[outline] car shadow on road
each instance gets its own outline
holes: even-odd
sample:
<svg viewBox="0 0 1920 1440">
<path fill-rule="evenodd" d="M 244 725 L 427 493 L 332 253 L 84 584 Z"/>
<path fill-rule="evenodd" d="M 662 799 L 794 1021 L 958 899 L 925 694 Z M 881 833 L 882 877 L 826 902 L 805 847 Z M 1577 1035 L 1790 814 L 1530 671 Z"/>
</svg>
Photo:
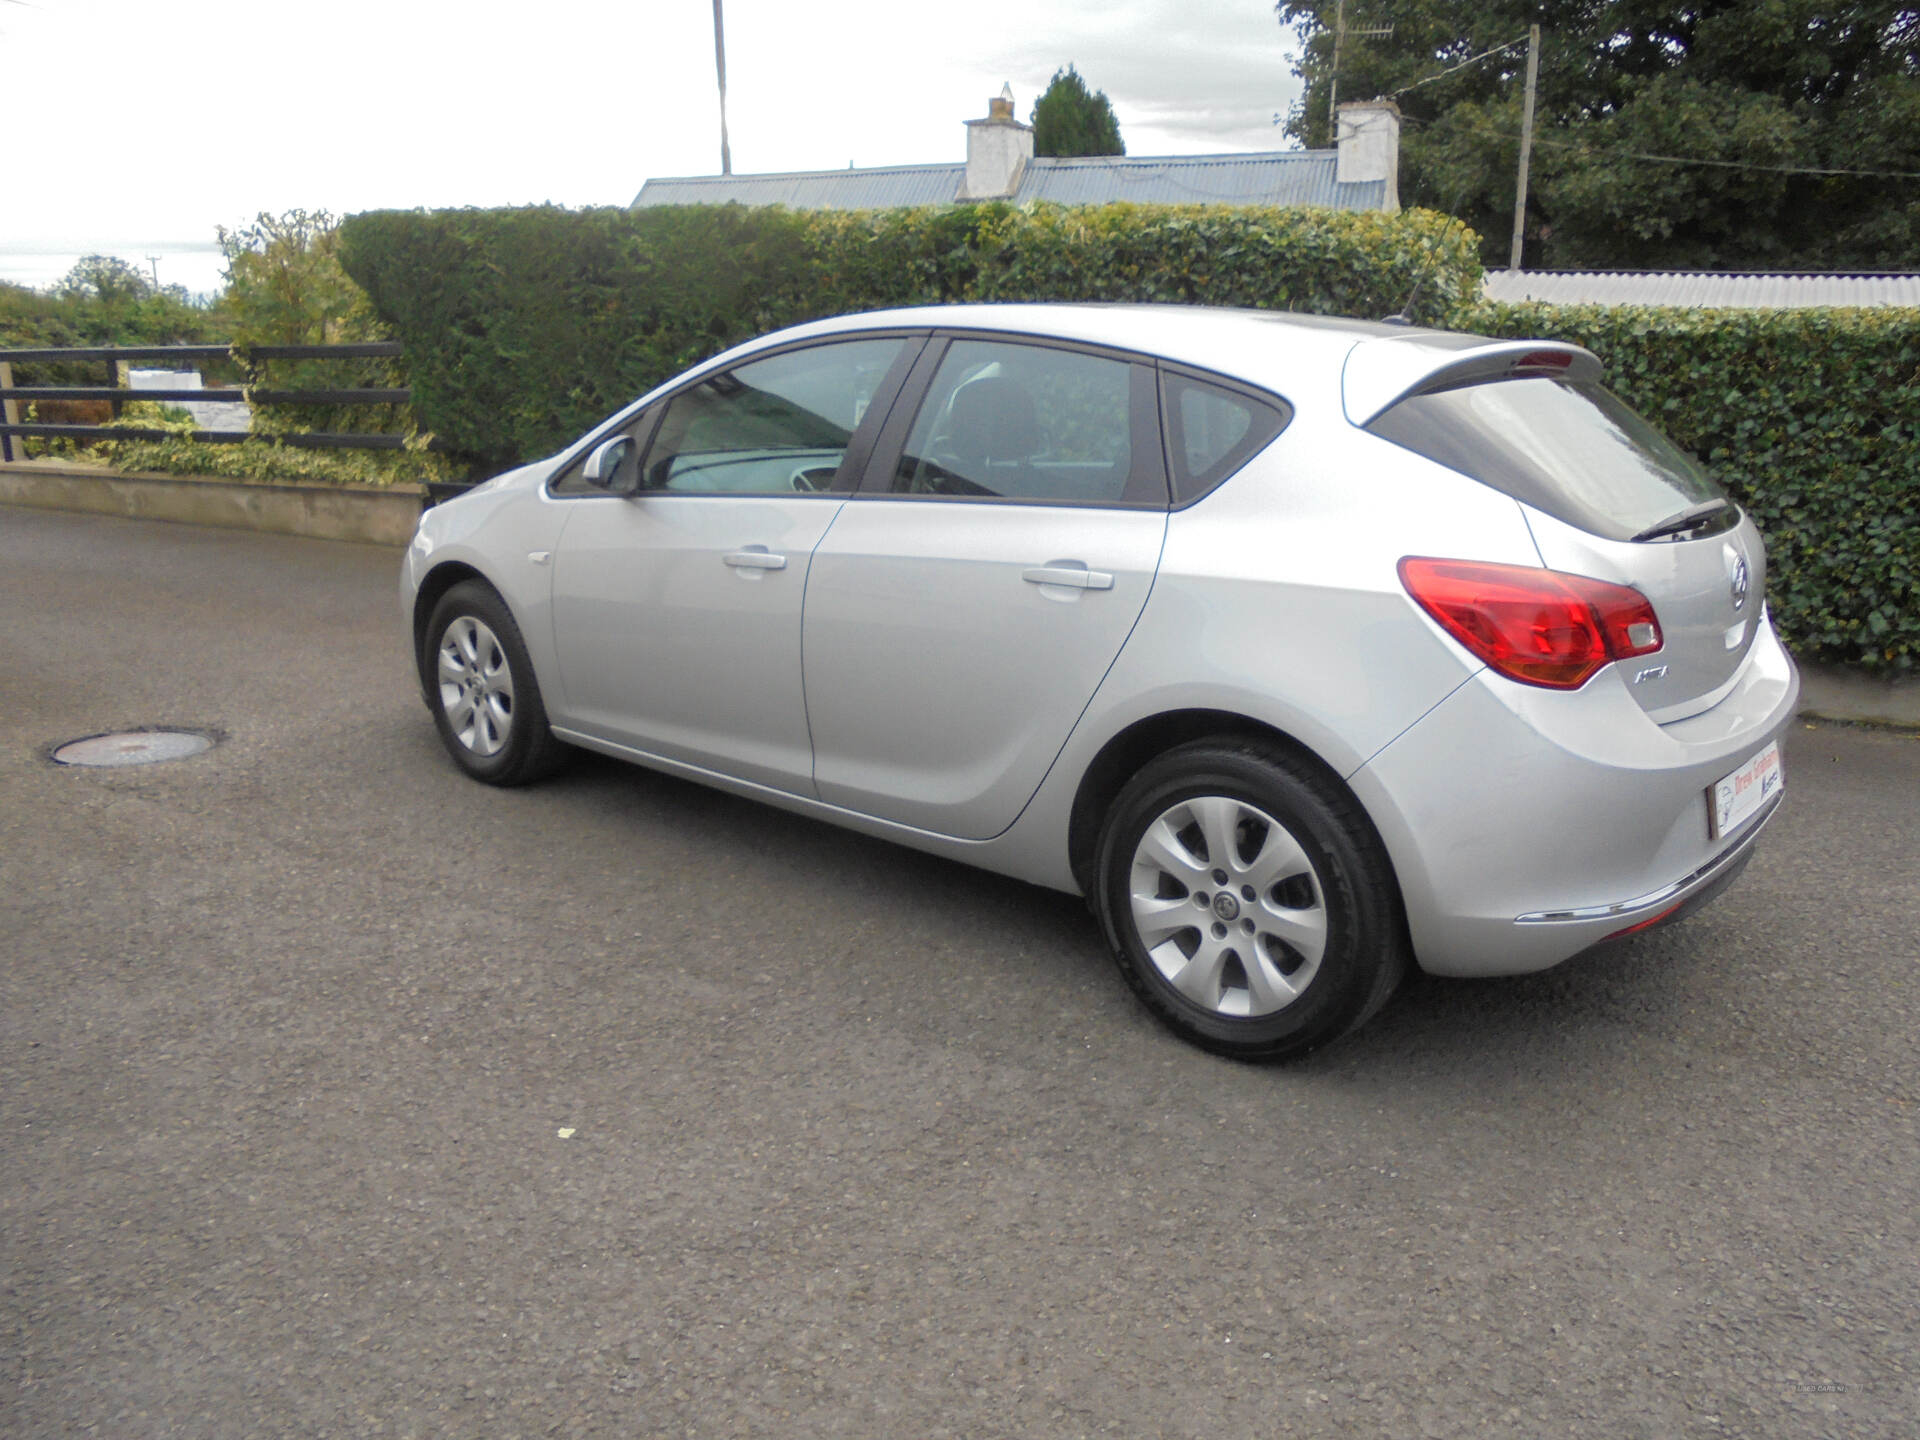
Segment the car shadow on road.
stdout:
<svg viewBox="0 0 1920 1440">
<path fill-rule="evenodd" d="M 1002 974 L 995 993 L 1008 1004 L 1044 999 L 1050 1010 L 1071 1003 L 1096 1007 L 1088 1021 L 1136 1030 L 1145 1013 L 1127 992 L 1084 901 L 604 757 L 584 754 L 548 788 L 600 811 L 618 811 L 629 824 L 676 835 L 698 834 L 720 852 L 739 856 L 762 876 L 779 872 L 829 905 L 879 908 L 871 973 L 877 984 L 959 983 L 937 966 L 982 966 Z M 1713 934 L 1697 921 L 1662 934 L 1636 937 L 1535 975 L 1485 980 L 1438 979 L 1414 972 L 1388 1007 L 1360 1032 L 1283 1068 L 1305 1075 L 1360 1071 L 1383 1066 L 1465 1076 L 1541 1069 L 1588 1076 L 1633 1033 L 1672 1033 Z M 907 939 L 918 941 L 913 957 L 902 959 Z M 927 967 L 900 978 L 901 965 Z"/>
</svg>

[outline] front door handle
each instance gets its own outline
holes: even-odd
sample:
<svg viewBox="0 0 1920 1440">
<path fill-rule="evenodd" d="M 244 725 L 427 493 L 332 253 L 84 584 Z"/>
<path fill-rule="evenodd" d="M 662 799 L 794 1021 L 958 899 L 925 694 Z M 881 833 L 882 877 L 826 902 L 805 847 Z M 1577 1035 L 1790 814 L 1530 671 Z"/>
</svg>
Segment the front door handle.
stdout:
<svg viewBox="0 0 1920 1440">
<path fill-rule="evenodd" d="M 742 550 L 723 554 L 723 562 L 731 568 L 755 570 L 780 570 L 786 568 L 787 555 L 769 552 L 764 546 L 749 546 Z"/>
<path fill-rule="evenodd" d="M 1076 567 L 1055 565 L 1025 569 L 1022 577 L 1026 582 L 1041 585 L 1055 585 L 1090 590 L 1109 590 L 1114 586 L 1113 574 Z"/>
</svg>

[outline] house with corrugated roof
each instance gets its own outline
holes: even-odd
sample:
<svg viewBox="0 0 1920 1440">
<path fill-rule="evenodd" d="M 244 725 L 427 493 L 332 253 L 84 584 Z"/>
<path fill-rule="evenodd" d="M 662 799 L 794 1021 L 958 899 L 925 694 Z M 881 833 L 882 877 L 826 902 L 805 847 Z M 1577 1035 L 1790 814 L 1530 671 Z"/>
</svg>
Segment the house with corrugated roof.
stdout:
<svg viewBox="0 0 1920 1440">
<path fill-rule="evenodd" d="M 795 209 L 864 209 L 938 205 L 993 200 L 1081 205 L 1115 202 L 1257 206 L 1317 206 L 1347 210 L 1398 211 L 1399 110 L 1390 100 L 1341 104 L 1335 148 L 1188 156 L 1035 157 L 1031 127 L 1015 120 L 1012 92 L 1005 86 L 983 119 L 967 120 L 966 162 L 769 174 L 650 178 L 635 198 L 634 207 L 698 204 L 780 205 Z"/>
</svg>

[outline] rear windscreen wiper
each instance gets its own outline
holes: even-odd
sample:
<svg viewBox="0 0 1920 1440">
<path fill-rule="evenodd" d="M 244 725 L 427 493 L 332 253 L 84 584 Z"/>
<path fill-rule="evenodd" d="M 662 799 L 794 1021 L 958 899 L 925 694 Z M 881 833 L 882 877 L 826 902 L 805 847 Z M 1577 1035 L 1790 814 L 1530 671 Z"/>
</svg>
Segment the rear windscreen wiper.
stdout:
<svg viewBox="0 0 1920 1440">
<path fill-rule="evenodd" d="M 1636 543 L 1685 533 L 1701 527 L 1704 522 L 1725 511 L 1733 509 L 1732 502 L 1723 496 L 1687 508 L 1632 536 L 1632 542 Z"/>
</svg>

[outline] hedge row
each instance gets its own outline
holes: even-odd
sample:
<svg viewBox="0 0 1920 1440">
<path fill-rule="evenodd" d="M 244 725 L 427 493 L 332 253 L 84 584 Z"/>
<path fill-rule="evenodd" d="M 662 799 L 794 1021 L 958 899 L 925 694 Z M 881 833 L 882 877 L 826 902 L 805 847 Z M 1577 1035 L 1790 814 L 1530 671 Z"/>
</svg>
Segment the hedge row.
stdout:
<svg viewBox="0 0 1920 1440">
<path fill-rule="evenodd" d="M 888 306 L 1012 300 L 1176 301 L 1381 316 L 1404 309 L 1428 324 L 1455 321 L 1477 294 L 1479 270 L 1471 231 L 1438 215 L 1189 206 L 1015 207 L 991 204 L 867 212 L 799 212 L 731 206 L 572 211 L 557 208 L 371 213 L 351 217 L 340 229 L 340 261 L 406 347 L 419 422 L 481 466 L 498 466 L 549 453 L 637 395 L 726 346 L 807 319 Z"/>
<path fill-rule="evenodd" d="M 1191 206 L 1015 207 L 987 205 L 850 213 L 711 207 L 573 211 L 551 208 L 360 214 L 343 224 L 339 258 L 407 348 L 419 422 L 489 469 L 551 452 L 659 381 L 735 342 L 814 317 L 898 305 L 1027 300 L 1173 301 L 1368 316 L 1404 312 L 1421 322 L 1500 336 L 1567 338 L 1599 353 L 1614 387 L 1710 465 L 1766 532 L 1772 561 L 1771 604 L 1780 627 L 1801 654 L 1907 671 L 1920 659 L 1920 311 L 1692 311 L 1479 304 L 1475 237 L 1456 222 L 1423 211 L 1395 215 Z"/>
<path fill-rule="evenodd" d="M 1465 321 L 1465 328 L 1512 338 L 1551 337 L 1584 345 L 1604 360 L 1608 384 L 1700 459 L 1752 515 L 1767 539 L 1771 569 L 1769 599 L 1776 622 L 1799 653 L 1884 670 L 1909 670 L 1920 663 L 1920 310 L 1688 310 L 1527 304 L 1483 306 Z"/>
</svg>

